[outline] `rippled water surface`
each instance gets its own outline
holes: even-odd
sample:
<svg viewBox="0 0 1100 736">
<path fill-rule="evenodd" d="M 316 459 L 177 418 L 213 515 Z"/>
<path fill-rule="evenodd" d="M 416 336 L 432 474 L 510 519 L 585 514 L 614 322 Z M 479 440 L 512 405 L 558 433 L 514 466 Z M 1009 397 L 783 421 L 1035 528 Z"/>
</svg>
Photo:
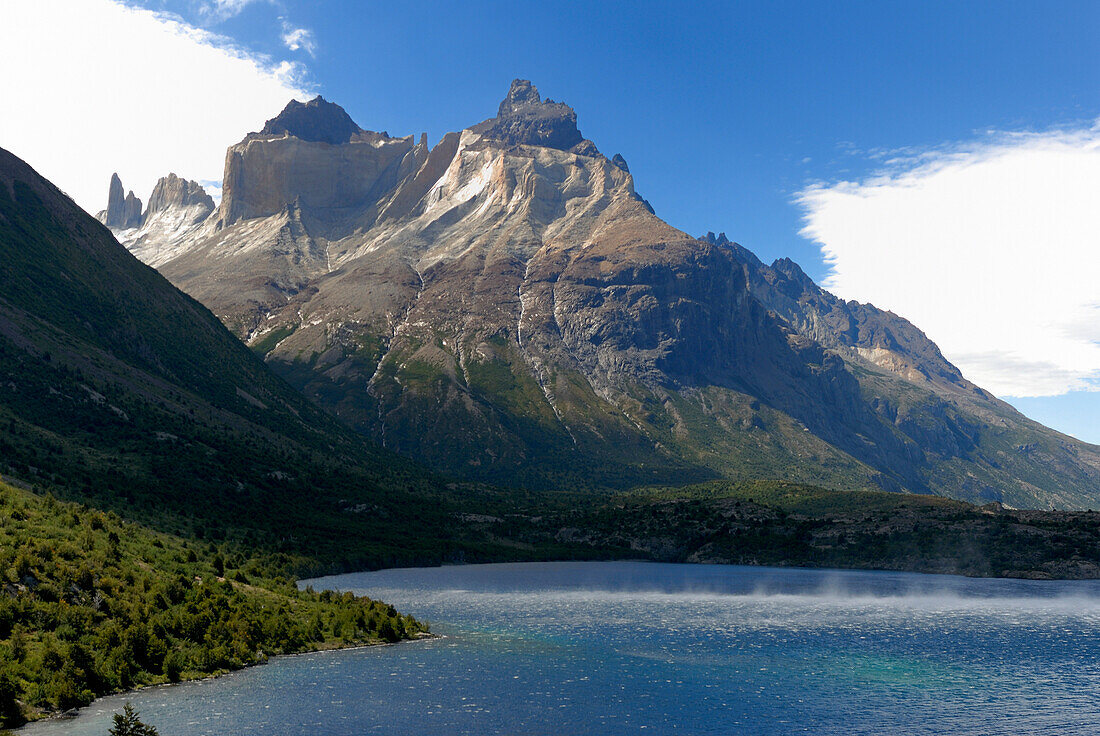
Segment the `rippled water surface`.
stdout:
<svg viewBox="0 0 1100 736">
<path fill-rule="evenodd" d="M 721 734 L 1100 734 L 1100 583 L 962 579 L 942 576 L 617 562 L 613 563 L 538 563 L 395 570 L 330 577 L 307 582 L 315 586 L 370 594 L 430 622 L 439 639 L 390 646 L 290 657 L 215 680 L 154 689 L 96 702 L 75 720 L 31 725 L 25 734 L 106 734 L 112 713 L 129 699 L 164 736 L 211 734 L 605 734 L 648 733 Z"/>
</svg>

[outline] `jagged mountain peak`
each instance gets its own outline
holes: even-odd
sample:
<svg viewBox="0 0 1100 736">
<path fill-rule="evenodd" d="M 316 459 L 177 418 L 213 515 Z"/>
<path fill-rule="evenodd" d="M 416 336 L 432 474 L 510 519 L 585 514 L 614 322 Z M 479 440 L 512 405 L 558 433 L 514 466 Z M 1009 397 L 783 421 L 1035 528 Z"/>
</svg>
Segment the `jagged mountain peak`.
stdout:
<svg viewBox="0 0 1100 736">
<path fill-rule="evenodd" d="M 537 88 L 530 81 L 516 78 L 512 81 L 509 91 L 498 107 L 498 117 L 505 117 L 516 112 L 523 106 L 541 104 L 542 100 Z"/>
<path fill-rule="evenodd" d="M 772 269 L 782 274 L 793 282 L 804 288 L 817 288 L 815 283 L 804 271 L 799 264 L 787 257 L 782 257 L 774 261 L 771 266 Z"/>
<path fill-rule="evenodd" d="M 363 130 L 352 119 L 344 109 L 337 104 L 325 100 L 319 95 L 306 103 L 291 100 L 279 115 L 267 121 L 260 133 L 263 136 L 291 135 L 305 141 L 314 142 L 323 142 L 335 145 L 348 142 Z"/>
<path fill-rule="evenodd" d="M 186 243 L 216 209 L 215 202 L 200 183 L 170 173 L 158 180 L 153 189 L 146 208 L 142 212 L 142 202 L 131 192 L 123 198 L 121 181 L 117 174 L 113 174 L 110 185 L 108 209 L 99 212 L 95 217 L 111 229 L 116 237 L 125 242 L 126 247 L 147 264 L 155 266 L 177 255 L 176 246 Z"/>
<path fill-rule="evenodd" d="M 118 231 L 140 226 L 142 217 L 142 201 L 134 195 L 133 191 L 126 192 L 117 172 L 112 174 L 109 187 L 108 205 L 106 210 L 99 212 L 96 216 L 98 220 L 110 228 Z"/>
<path fill-rule="evenodd" d="M 754 253 L 736 242 L 730 240 L 723 231 L 716 235 L 710 230 L 698 239 L 714 246 L 731 250 L 741 262 L 755 269 L 764 266 Z"/>
<path fill-rule="evenodd" d="M 182 178 L 171 172 L 169 175 L 158 180 L 151 194 L 144 217 L 146 222 L 152 214 L 174 206 L 187 207 L 195 205 L 205 208 L 208 212 L 214 209 L 214 201 L 199 182 Z"/>
<path fill-rule="evenodd" d="M 569 105 L 548 99 L 543 101 L 537 89 L 529 80 L 514 79 L 505 97 L 499 105 L 497 116 L 474 127 L 474 131 L 488 138 L 510 145 L 531 145 L 566 150 L 574 149 L 586 141 L 578 129 L 576 112 Z M 594 155 L 595 148 L 590 144 L 592 152 L 585 151 L 586 155 Z"/>
</svg>

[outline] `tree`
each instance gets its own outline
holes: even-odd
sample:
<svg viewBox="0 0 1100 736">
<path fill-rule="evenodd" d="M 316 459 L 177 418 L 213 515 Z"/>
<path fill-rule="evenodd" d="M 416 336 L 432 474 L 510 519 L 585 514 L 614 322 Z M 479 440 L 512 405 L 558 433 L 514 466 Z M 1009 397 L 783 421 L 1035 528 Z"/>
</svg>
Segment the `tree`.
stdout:
<svg viewBox="0 0 1100 736">
<path fill-rule="evenodd" d="M 215 554 L 213 561 L 213 566 L 218 578 L 224 575 L 225 566 L 223 555 L 219 552 Z"/>
<path fill-rule="evenodd" d="M 130 703 L 126 703 L 123 713 L 113 715 L 114 725 L 108 732 L 109 736 L 159 736 L 155 728 L 144 723 L 138 718 L 138 713 Z"/>
<path fill-rule="evenodd" d="M 25 720 L 18 700 L 19 688 L 14 676 L 6 670 L 0 670 L 0 726 L 17 726 L 22 724 Z"/>
</svg>

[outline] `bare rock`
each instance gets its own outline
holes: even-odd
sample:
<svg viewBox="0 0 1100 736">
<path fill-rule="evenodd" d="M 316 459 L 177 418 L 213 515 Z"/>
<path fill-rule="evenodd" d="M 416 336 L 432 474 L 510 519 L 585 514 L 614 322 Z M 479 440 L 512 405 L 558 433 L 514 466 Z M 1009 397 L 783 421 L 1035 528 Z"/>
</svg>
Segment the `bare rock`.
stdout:
<svg viewBox="0 0 1100 736">
<path fill-rule="evenodd" d="M 348 142 L 362 130 L 340 106 L 324 100 L 321 95 L 306 103 L 292 100 L 277 117 L 267 121 L 260 135 L 267 136 L 291 135 L 303 141 L 322 142 L 334 145 Z"/>
<path fill-rule="evenodd" d="M 529 145 L 568 150 L 581 143 L 584 139 L 577 127 L 577 115 L 570 106 L 550 100 L 543 101 L 536 87 L 528 80 L 515 79 L 512 83 L 509 91 L 499 107 L 497 117 L 486 121 L 473 129 L 489 138 L 508 145 Z"/>
<path fill-rule="evenodd" d="M 107 209 L 97 215 L 101 222 L 113 230 L 124 230 L 141 225 L 142 201 L 136 197 L 132 191 L 124 194 L 124 189 L 118 174 L 114 173 L 110 181 L 108 203 Z"/>
<path fill-rule="evenodd" d="M 174 207 L 183 208 L 195 208 L 206 215 L 213 211 L 215 207 L 214 201 L 201 185 L 197 182 L 180 178 L 175 173 L 171 173 L 166 177 L 162 177 L 155 186 L 150 197 L 146 211 L 143 217 L 143 222 L 147 222 L 154 214 Z"/>
</svg>

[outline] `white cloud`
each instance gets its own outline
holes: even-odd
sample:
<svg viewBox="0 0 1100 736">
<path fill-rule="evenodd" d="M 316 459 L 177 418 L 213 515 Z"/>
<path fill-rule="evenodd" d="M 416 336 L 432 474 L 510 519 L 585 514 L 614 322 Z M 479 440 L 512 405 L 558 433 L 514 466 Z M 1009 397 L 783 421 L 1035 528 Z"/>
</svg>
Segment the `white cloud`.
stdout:
<svg viewBox="0 0 1100 736">
<path fill-rule="evenodd" d="M 281 19 L 282 25 L 282 39 L 286 47 L 291 51 L 304 51 L 312 57 L 315 56 L 316 46 L 316 41 L 312 31 L 304 28 L 298 28 L 293 26 L 284 19 Z"/>
<path fill-rule="evenodd" d="M 818 243 L 831 270 L 824 286 L 844 298 L 870 302 L 908 318 L 927 333 L 971 380 L 1001 396 L 1048 396 L 1083 390 L 1100 390 L 1100 127 L 1086 129 L 991 135 L 984 141 L 926 152 L 917 157 L 888 163 L 887 169 L 866 180 L 813 186 L 798 194 L 807 222 L 801 234 Z"/>
<path fill-rule="evenodd" d="M 259 0 L 209 0 L 199 5 L 199 10 L 200 14 L 211 18 L 216 21 L 222 21 L 240 14 L 248 5 L 253 4 Z"/>
<path fill-rule="evenodd" d="M 110 174 L 117 170 L 125 186 L 146 201 L 157 178 L 171 172 L 195 180 L 220 180 L 227 146 L 260 127 L 292 98 L 307 100 L 302 67 L 285 61 L 278 62 L 234 48 L 225 38 L 189 26 L 177 18 L 105 0 L 36 0 L 0 5 L 0 68 L 9 71 L 0 76 L 0 96 L 7 102 L 0 118 L 0 145 L 18 155 L 68 193 L 91 213 L 105 207 Z"/>
</svg>

